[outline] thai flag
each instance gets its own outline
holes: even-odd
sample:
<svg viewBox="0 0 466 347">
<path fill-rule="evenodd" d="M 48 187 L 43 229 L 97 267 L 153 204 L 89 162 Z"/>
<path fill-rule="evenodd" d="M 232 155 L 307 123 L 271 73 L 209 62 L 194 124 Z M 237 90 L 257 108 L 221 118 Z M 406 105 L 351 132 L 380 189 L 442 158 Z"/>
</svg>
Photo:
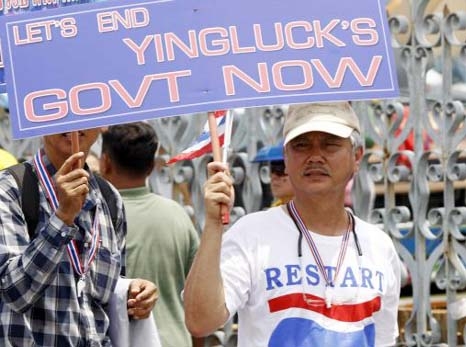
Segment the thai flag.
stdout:
<svg viewBox="0 0 466 347">
<path fill-rule="evenodd" d="M 167 162 L 167 164 L 172 164 L 178 161 L 185 160 L 190 160 L 212 151 L 212 147 L 211 138 L 208 121 L 207 121 L 204 127 L 202 134 L 196 139 L 192 145 L 177 155 L 171 158 Z M 220 111 L 215 111 L 214 114 L 217 122 L 217 132 L 219 139 L 220 146 L 223 146 L 225 136 L 226 122 L 226 113 L 225 109 Z"/>
<path fill-rule="evenodd" d="M 273 298 L 268 301 L 270 313 L 281 312 L 288 310 L 299 309 L 314 313 L 307 318 L 303 316 L 296 317 L 286 316 L 278 323 L 271 335 L 268 345 L 270 347 L 309 347 L 316 346 L 363 347 L 375 347 L 375 326 L 370 318 L 381 309 L 381 298 L 378 296 L 363 302 L 348 304 L 333 304 L 331 308 L 325 307 L 325 299 L 309 294 L 305 294 L 306 300 L 312 300 L 314 304 L 309 304 L 305 301 L 303 293 L 290 293 L 279 297 Z"/>
</svg>

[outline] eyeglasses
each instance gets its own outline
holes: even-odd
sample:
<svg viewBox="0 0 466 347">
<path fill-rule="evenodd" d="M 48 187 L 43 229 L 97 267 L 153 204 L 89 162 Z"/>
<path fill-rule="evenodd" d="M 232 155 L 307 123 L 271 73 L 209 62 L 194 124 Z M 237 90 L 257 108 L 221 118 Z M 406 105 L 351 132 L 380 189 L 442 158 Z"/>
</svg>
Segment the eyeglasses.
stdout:
<svg viewBox="0 0 466 347">
<path fill-rule="evenodd" d="M 270 170 L 271 174 L 274 174 L 281 177 L 286 176 L 287 176 L 287 173 L 285 171 L 285 165 L 283 161 L 271 161 L 270 164 Z"/>
</svg>

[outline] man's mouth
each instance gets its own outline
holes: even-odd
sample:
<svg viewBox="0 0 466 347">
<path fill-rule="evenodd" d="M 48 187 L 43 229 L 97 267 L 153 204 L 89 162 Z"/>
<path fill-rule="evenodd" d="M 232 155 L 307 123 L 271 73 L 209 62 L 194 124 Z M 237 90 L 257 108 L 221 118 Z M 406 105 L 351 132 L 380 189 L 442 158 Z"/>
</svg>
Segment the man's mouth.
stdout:
<svg viewBox="0 0 466 347">
<path fill-rule="evenodd" d="M 310 168 L 305 170 L 304 171 L 304 176 L 329 176 L 329 174 L 326 169 L 320 168 Z"/>
</svg>

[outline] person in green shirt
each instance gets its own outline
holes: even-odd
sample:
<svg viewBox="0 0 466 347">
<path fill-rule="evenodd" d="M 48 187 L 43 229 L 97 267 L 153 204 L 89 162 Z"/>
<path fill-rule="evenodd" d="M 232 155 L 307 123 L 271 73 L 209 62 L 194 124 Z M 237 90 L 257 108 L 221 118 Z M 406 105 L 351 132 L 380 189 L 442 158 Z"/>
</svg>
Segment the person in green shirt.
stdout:
<svg viewBox="0 0 466 347">
<path fill-rule="evenodd" d="M 192 339 L 185 325 L 183 302 L 181 296 L 185 281 L 199 244 L 199 235 L 187 213 L 181 205 L 170 199 L 152 193 L 146 184 L 147 179 L 154 167 L 154 157 L 157 146 L 157 139 L 154 129 L 146 122 L 136 122 L 129 124 L 111 126 L 102 135 L 102 151 L 100 159 L 100 173 L 118 189 L 123 199 L 126 212 L 128 231 L 126 240 L 127 260 L 127 276 L 150 279 L 158 285 L 159 299 L 153 313 L 162 343 L 163 347 L 192 347 Z"/>
</svg>

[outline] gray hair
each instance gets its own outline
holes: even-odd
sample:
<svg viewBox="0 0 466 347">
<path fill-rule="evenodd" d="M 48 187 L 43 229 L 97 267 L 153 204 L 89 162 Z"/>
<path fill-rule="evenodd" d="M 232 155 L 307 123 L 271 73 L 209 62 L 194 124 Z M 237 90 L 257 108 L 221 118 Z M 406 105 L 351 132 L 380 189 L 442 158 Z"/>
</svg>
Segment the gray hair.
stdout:
<svg viewBox="0 0 466 347">
<path fill-rule="evenodd" d="M 355 152 L 358 148 L 363 147 L 363 140 L 361 135 L 357 130 L 353 130 L 349 137 L 350 140 L 353 147 L 353 149 Z"/>
</svg>

